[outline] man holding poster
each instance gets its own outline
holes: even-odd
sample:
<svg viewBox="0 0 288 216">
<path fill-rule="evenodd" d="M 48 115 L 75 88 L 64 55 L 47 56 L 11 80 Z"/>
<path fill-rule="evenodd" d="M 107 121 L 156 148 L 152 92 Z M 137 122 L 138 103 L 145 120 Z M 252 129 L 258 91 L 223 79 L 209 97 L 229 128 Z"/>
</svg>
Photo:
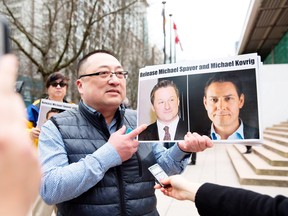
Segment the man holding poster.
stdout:
<svg viewBox="0 0 288 216">
<path fill-rule="evenodd" d="M 140 143 L 134 138 L 148 127 L 144 124 L 137 127 L 136 111 L 123 107 L 123 101 L 126 96 L 126 81 L 128 73 L 122 66 L 118 59 L 110 52 L 103 50 L 96 50 L 84 56 L 78 63 L 78 78 L 76 82 L 81 98 L 78 110 L 71 110 L 58 114 L 42 126 L 39 142 L 39 150 L 43 171 L 41 190 L 41 196 L 49 204 L 56 204 L 60 215 L 75 215 L 88 216 L 97 215 L 147 215 L 154 216 L 159 215 L 156 206 L 157 201 L 154 188 L 155 180 L 147 168 L 158 163 L 168 175 L 182 172 L 186 165 L 190 152 L 203 150 L 213 146 L 212 141 L 206 136 L 188 132 L 185 136 L 185 141 L 181 141 L 169 149 L 165 148 L 157 143 Z"/>
</svg>

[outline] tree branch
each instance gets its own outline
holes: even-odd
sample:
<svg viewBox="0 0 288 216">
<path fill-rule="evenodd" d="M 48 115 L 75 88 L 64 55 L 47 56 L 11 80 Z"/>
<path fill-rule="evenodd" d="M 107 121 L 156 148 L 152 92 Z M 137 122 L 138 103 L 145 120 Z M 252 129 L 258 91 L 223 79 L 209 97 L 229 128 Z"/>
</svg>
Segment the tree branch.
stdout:
<svg viewBox="0 0 288 216">
<path fill-rule="evenodd" d="M 69 20 L 68 25 L 68 27 L 65 41 L 64 46 L 64 47 L 61 54 L 60 55 L 58 60 L 53 66 L 53 70 L 56 70 L 62 61 L 62 60 L 64 56 L 64 55 L 68 49 L 69 45 L 70 37 L 72 31 L 73 23 L 72 24 L 73 20 L 73 15 L 75 7 L 75 5 L 73 1 L 71 1 L 71 8 L 68 19 Z"/>
<path fill-rule="evenodd" d="M 19 21 L 13 14 L 9 7 L 8 6 L 5 0 L 3 0 L 3 4 L 5 7 L 9 15 L 12 19 L 13 23 L 19 31 L 23 33 L 23 34 L 31 44 L 33 46 L 41 52 L 39 53 L 44 53 L 42 49 L 38 44 L 33 41 L 33 37 L 29 32 L 28 33 L 24 27 Z M 10 38 L 12 39 L 11 36 Z"/>
<path fill-rule="evenodd" d="M 19 41 L 14 38 L 10 39 L 18 46 L 19 50 L 21 50 L 21 52 L 23 52 L 28 59 L 38 68 L 38 71 L 43 72 L 44 72 L 42 65 L 38 62 L 30 55 L 28 51 L 26 51 Z"/>
</svg>

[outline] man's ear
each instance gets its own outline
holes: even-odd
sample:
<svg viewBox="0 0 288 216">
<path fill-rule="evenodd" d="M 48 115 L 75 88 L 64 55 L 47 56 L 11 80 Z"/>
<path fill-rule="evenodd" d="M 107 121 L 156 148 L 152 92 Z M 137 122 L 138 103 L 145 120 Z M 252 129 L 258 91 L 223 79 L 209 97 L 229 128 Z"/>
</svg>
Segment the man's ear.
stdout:
<svg viewBox="0 0 288 216">
<path fill-rule="evenodd" d="M 205 96 L 203 96 L 203 103 L 206 110 L 208 109 L 206 108 L 207 106 L 207 101 Z"/>
<path fill-rule="evenodd" d="M 241 109 L 244 105 L 245 101 L 245 97 L 243 93 L 240 95 L 239 102 L 239 109 Z"/>
<path fill-rule="evenodd" d="M 154 113 L 155 111 L 153 104 L 151 104 L 151 108 Z"/>
<path fill-rule="evenodd" d="M 76 85 L 80 94 L 81 94 L 82 90 L 82 81 L 79 79 L 76 80 Z"/>
</svg>

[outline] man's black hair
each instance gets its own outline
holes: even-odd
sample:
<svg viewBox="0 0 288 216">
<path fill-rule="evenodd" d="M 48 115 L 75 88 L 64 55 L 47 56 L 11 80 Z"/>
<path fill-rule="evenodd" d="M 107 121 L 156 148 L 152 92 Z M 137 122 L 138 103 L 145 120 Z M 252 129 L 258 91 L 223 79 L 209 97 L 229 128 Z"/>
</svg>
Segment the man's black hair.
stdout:
<svg viewBox="0 0 288 216">
<path fill-rule="evenodd" d="M 80 74 L 79 73 L 80 68 L 82 65 L 88 58 L 89 57 L 97 53 L 105 53 L 110 55 L 116 58 L 117 58 L 114 53 L 113 53 L 110 51 L 102 49 L 98 49 L 100 50 L 95 50 L 84 55 L 79 61 L 77 65 L 77 70 L 78 78 Z"/>
<path fill-rule="evenodd" d="M 213 83 L 217 82 L 221 83 L 226 82 L 230 82 L 235 86 L 237 93 L 239 97 L 243 94 L 243 90 L 241 81 L 237 75 L 229 73 L 221 72 L 217 73 L 216 73 L 211 77 L 209 79 L 206 83 L 204 89 L 204 95 L 206 98 L 206 93 L 209 86 Z"/>
</svg>

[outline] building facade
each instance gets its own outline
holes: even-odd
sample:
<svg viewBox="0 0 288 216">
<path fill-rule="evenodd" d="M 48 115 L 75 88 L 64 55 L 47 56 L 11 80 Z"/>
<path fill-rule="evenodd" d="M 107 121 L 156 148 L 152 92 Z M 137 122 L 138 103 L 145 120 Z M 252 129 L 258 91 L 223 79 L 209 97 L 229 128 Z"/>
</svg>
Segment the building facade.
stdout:
<svg viewBox="0 0 288 216">
<path fill-rule="evenodd" d="M 12 43 L 14 52 L 20 57 L 20 73 L 19 80 L 25 81 L 22 94 L 27 105 L 35 99 L 40 97 L 44 94 L 43 83 L 46 77 L 53 71 L 62 71 L 70 78 L 70 82 L 68 94 L 68 99 L 76 102 L 79 96 L 75 85 L 74 84 L 77 78 L 76 69 L 77 60 L 83 55 L 88 52 L 97 49 L 105 49 L 113 51 L 127 70 L 129 70 L 127 95 L 129 99 L 135 105 L 137 101 L 137 96 L 138 72 L 140 68 L 153 63 L 160 63 L 161 60 L 154 51 L 149 44 L 148 37 L 147 8 L 149 6 L 146 0 L 121 0 L 117 1 L 111 0 L 63 0 L 59 1 L 55 0 L 3 0 L 0 4 L 0 11 L 6 13 L 11 22 L 11 33 L 14 43 Z M 6 12 L 10 10 L 11 14 Z"/>
<path fill-rule="evenodd" d="M 251 0 L 250 6 L 247 15 L 241 39 L 238 47 L 237 54 L 256 53 L 260 56 L 263 63 L 263 65 L 259 74 L 260 109 L 262 114 L 262 128 L 269 127 L 280 122 L 287 121 L 288 115 L 288 104 L 287 100 L 283 100 L 286 96 L 288 89 L 287 83 L 288 81 L 288 14 L 288 0 L 282 0 L 277 1 L 273 0 Z"/>
<path fill-rule="evenodd" d="M 244 27 L 242 35 L 238 47 L 237 54 L 243 54 L 256 52 L 260 55 L 262 60 L 264 64 L 279 64 L 288 63 L 288 1 L 286 0 L 277 1 L 273 0 L 251 0 Z"/>
</svg>

